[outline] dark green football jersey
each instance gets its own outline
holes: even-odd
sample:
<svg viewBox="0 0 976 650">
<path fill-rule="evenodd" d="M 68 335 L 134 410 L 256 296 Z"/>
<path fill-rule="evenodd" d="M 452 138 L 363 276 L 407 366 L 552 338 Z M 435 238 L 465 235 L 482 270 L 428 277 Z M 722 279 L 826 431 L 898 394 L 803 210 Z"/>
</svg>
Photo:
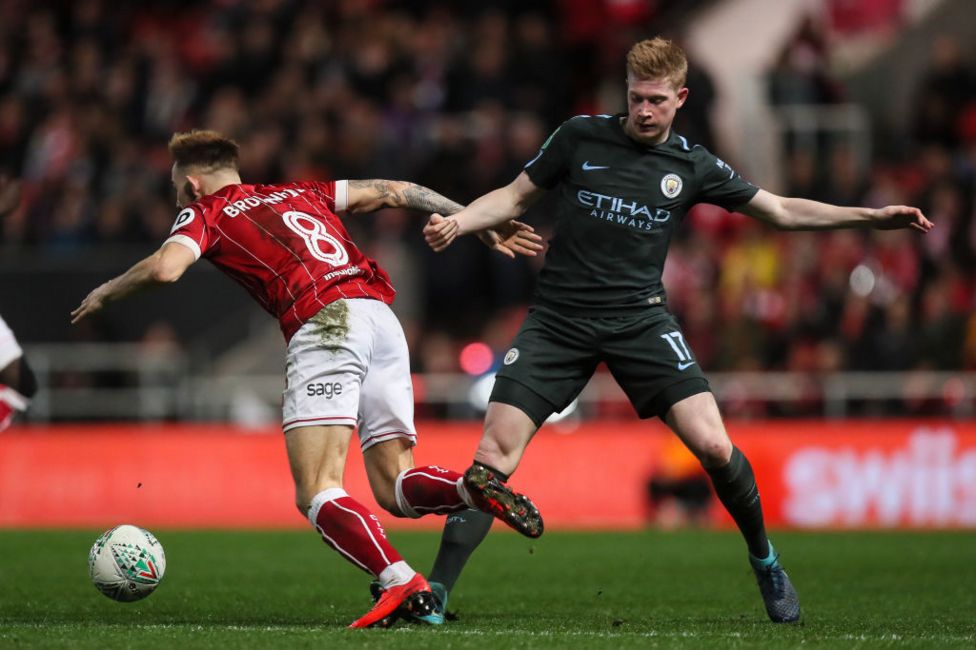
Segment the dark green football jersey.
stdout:
<svg viewBox="0 0 976 650">
<path fill-rule="evenodd" d="M 537 157 L 527 164 L 524 170 L 535 185 L 556 191 L 554 231 L 537 284 L 537 302 L 577 316 L 634 312 L 666 301 L 661 279 L 667 251 L 674 229 L 679 226 L 691 206 L 704 201 L 730 210 L 747 202 L 759 191 L 704 147 L 691 145 L 673 130 L 664 144 L 647 146 L 627 137 L 620 122 L 623 115 L 577 116 L 563 123 L 544 144 Z"/>
</svg>

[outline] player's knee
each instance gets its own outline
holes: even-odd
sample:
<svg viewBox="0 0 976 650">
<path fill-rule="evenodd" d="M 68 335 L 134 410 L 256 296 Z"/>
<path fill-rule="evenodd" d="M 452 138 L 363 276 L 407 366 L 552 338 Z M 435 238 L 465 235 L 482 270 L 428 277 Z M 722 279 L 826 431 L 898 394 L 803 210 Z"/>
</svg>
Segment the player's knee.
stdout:
<svg viewBox="0 0 976 650">
<path fill-rule="evenodd" d="M 710 439 L 704 442 L 694 451 L 704 468 L 720 467 L 727 464 L 731 458 L 732 450 L 732 443 L 727 437 L 723 437 Z"/>
</svg>

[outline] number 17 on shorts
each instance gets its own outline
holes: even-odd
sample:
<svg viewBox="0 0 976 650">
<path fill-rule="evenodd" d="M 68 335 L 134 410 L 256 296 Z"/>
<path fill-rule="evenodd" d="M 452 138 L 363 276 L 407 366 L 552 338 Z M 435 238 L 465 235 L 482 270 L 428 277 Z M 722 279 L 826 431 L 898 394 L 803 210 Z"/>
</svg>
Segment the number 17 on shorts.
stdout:
<svg viewBox="0 0 976 650">
<path fill-rule="evenodd" d="M 681 332 L 677 331 L 673 331 L 661 335 L 661 338 L 667 342 L 676 355 L 676 367 L 680 372 L 696 364 L 694 360 Z"/>
</svg>

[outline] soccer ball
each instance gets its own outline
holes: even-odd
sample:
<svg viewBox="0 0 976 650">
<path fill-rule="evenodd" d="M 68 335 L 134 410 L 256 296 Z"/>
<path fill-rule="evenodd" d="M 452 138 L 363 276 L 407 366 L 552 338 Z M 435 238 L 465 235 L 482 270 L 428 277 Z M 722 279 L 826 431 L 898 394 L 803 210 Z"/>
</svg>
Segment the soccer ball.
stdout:
<svg viewBox="0 0 976 650">
<path fill-rule="evenodd" d="M 153 592 L 163 578 L 166 565 L 165 554 L 162 546 L 152 533 L 144 529 L 125 524 L 117 526 L 103 533 L 96 541 L 90 550 L 88 562 L 90 578 L 98 590 L 111 599 L 122 602 L 136 601 L 146 597 Z"/>
</svg>

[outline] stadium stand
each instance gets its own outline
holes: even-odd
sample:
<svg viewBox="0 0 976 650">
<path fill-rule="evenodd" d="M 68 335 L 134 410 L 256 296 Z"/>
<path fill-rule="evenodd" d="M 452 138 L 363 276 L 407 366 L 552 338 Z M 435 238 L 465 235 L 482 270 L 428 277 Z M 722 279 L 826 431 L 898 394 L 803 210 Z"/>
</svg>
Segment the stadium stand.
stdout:
<svg viewBox="0 0 976 650">
<path fill-rule="evenodd" d="M 159 341 L 181 349 L 178 366 L 200 374 L 220 367 L 223 354 L 243 344 L 277 352 L 273 321 L 258 327 L 242 292 L 216 280 L 166 290 L 163 308 L 123 320 L 111 314 L 80 332 L 67 327 L 67 311 L 98 278 L 108 277 L 166 238 L 175 215 L 165 145 L 171 131 L 199 126 L 220 129 L 244 143 L 244 179 L 395 177 L 415 180 L 463 202 L 512 179 L 548 133 L 571 114 L 618 111 L 623 87 L 613 88 L 626 46 L 635 38 L 672 27 L 692 14 L 685 3 L 611 2 L 318 2 L 299 0 L 110 3 L 94 0 L 50 4 L 0 0 L 0 172 L 23 178 L 25 200 L 0 227 L 0 309 L 28 347 L 42 344 Z M 900 81 L 918 88 L 910 128 L 892 131 L 885 115 L 868 114 L 866 127 L 875 150 L 863 161 L 863 142 L 830 133 L 786 140 L 782 161 L 784 192 L 841 203 L 919 205 L 939 226 L 925 239 L 906 231 L 783 235 L 705 205 L 695 210 L 672 249 L 665 278 L 672 306 L 701 362 L 722 383 L 722 373 L 770 370 L 815 378 L 838 372 L 955 372 L 976 370 L 976 222 L 976 73 L 973 50 L 947 36 L 934 43 L 925 75 Z M 351 225 L 355 238 L 392 273 L 400 292 L 396 308 L 407 329 L 417 373 L 459 373 L 459 351 L 466 342 L 480 339 L 502 355 L 533 288 L 533 262 L 495 259 L 476 241 L 466 241 L 437 257 L 423 246 L 419 217 L 388 210 Z M 781 47 L 765 77 L 772 107 L 844 104 L 852 93 L 830 66 L 830 37 L 897 25 L 899 3 L 872 3 L 870 16 L 834 12 L 833 21 L 805 21 Z M 724 150 L 711 125 L 716 89 L 707 69 L 692 62 L 692 101 L 677 128 L 750 173 L 748 157 Z M 139 385 L 123 372 L 54 367 L 44 376 L 50 387 Z M 784 403 L 742 400 L 742 414 L 797 415 L 823 412 L 823 386 L 807 399 Z M 871 408 L 886 414 L 923 414 L 945 410 L 943 382 L 919 399 L 891 399 Z M 193 308 L 222 293 L 218 318 Z M 528 215 L 529 222 L 547 231 L 544 204 Z M 174 406 L 152 414 L 175 418 L 182 411 Z"/>
</svg>

